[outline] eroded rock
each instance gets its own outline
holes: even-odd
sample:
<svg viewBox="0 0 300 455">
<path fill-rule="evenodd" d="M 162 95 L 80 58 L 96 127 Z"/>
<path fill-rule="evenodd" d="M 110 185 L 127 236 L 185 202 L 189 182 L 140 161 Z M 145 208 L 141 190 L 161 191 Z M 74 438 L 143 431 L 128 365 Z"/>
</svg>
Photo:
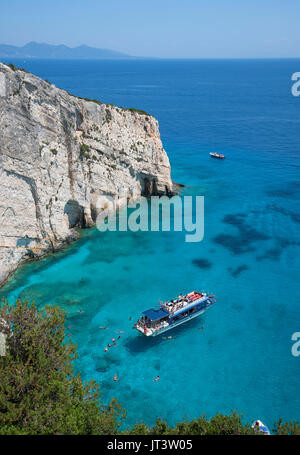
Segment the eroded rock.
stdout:
<svg viewBox="0 0 300 455">
<path fill-rule="evenodd" d="M 148 114 L 78 98 L 22 70 L 17 70 L 0 63 L 0 284 L 26 259 L 40 256 L 76 238 L 75 227 L 87 227 L 93 225 L 101 208 L 97 204 L 98 196 L 113 196 L 126 192 L 129 196 L 173 194 L 169 160 L 161 142 L 158 121 Z"/>
</svg>

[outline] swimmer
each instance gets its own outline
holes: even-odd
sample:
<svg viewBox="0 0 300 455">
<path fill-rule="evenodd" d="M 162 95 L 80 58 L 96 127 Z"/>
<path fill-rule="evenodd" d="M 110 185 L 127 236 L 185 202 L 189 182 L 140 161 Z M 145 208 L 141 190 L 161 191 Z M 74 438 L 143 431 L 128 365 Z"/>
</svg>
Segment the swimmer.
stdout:
<svg viewBox="0 0 300 455">
<path fill-rule="evenodd" d="M 158 375 L 154 380 L 153 378 L 153 382 L 157 382 L 160 378 Z"/>
<path fill-rule="evenodd" d="M 106 346 L 104 350 L 106 353 L 108 350 L 108 348 Z"/>
<path fill-rule="evenodd" d="M 115 342 L 115 338 L 112 338 L 112 342 Z"/>
<path fill-rule="evenodd" d="M 115 374 L 113 379 L 115 382 L 119 380 L 118 379 L 117 374 Z"/>
<path fill-rule="evenodd" d="M 110 344 L 106 345 L 109 347 L 112 347 L 112 345 Z"/>
<path fill-rule="evenodd" d="M 99 326 L 99 329 L 106 329 L 108 327 L 106 326 Z"/>
</svg>

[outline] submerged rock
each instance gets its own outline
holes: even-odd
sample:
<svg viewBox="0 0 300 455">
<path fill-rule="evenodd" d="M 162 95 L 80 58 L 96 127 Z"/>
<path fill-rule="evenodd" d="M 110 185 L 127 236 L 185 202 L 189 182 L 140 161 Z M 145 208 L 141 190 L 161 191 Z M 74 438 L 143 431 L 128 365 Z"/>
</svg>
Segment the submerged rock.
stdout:
<svg viewBox="0 0 300 455">
<path fill-rule="evenodd" d="M 94 101 L 78 98 L 23 70 L 0 63 L 0 268 L 0 284 L 26 259 L 38 257 L 59 248 L 77 237 L 76 227 L 88 227 L 94 224 L 98 214 L 105 208 L 105 197 L 118 195 L 123 192 L 129 197 L 160 195 L 172 195 L 176 189 L 171 180 L 169 160 L 161 142 L 157 119 L 146 113 L 132 109 L 124 109 Z M 97 203 L 101 195 L 101 204 Z"/>
</svg>

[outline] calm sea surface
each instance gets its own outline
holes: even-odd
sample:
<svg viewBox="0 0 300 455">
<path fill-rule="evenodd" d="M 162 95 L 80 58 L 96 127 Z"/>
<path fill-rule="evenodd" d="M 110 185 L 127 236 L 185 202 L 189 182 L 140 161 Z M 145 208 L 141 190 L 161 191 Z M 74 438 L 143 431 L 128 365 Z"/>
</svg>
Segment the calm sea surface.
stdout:
<svg viewBox="0 0 300 455">
<path fill-rule="evenodd" d="M 181 60 L 94 61 L 15 61 L 16 64 L 79 96 L 99 99 L 104 102 L 146 110 L 158 118 L 163 141 L 171 162 L 173 179 L 187 186 L 182 195 L 205 195 L 205 237 L 201 243 L 185 243 L 183 233 L 100 233 L 95 229 L 84 231 L 81 239 L 62 252 L 22 267 L 0 292 L 12 301 L 16 298 L 35 300 L 40 306 L 57 303 L 67 311 L 67 331 L 78 345 L 79 356 L 76 367 L 84 379 L 94 378 L 101 384 L 104 400 L 116 397 L 128 411 L 128 425 L 141 420 L 151 425 L 159 415 L 173 425 L 179 419 L 239 410 L 250 421 L 258 417 L 271 427 L 277 418 L 300 420 L 300 397 L 299 393 L 300 359 L 291 355 L 291 334 L 300 330 L 300 241 L 299 237 L 300 217 L 300 99 L 291 96 L 291 73 L 300 70 L 300 60 L 185 61 Z M 167 299 L 192 289 L 208 290 L 218 297 L 218 303 L 201 317 L 172 331 L 173 339 L 145 339 L 131 328 L 140 312 L 156 304 L 159 299 Z M 117 345 L 105 353 L 104 347 L 120 330 L 125 331 Z M 213 151 L 225 153 L 226 161 L 212 160 L 208 154 Z M 113 382 L 114 373 L 120 377 L 119 383 Z M 152 382 L 158 374 L 161 380 Z"/>
</svg>

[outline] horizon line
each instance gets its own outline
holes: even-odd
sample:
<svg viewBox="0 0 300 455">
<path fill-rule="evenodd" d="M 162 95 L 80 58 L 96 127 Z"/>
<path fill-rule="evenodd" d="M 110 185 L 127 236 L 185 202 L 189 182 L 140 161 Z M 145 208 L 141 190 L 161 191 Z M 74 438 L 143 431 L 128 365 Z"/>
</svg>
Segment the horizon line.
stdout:
<svg viewBox="0 0 300 455">
<path fill-rule="evenodd" d="M 130 60 L 190 60 L 299 60 L 300 56 L 296 57 L 288 56 L 290 57 L 162 57 L 140 56 L 133 56 L 113 58 L 114 57 L 94 58 L 63 58 L 41 57 L 15 57 L 1 56 L 0 54 L 0 60 L 4 59 L 9 60 L 9 59 L 28 60 L 47 60 L 76 61 L 87 61 L 108 60 L 112 60 L 116 61 L 123 60 L 125 61 Z"/>
<path fill-rule="evenodd" d="M 63 46 L 73 50 L 82 47 L 87 47 L 93 49 L 99 50 L 108 51 L 119 53 L 124 55 L 124 57 L 85 58 L 62 58 L 40 57 L 21 57 L 23 56 L 18 57 L 0 56 L 0 58 L 12 58 L 34 60 L 104 60 L 114 60 L 118 59 L 123 60 L 134 59 L 138 59 L 175 60 L 255 60 L 272 60 L 279 59 L 277 60 L 288 59 L 300 59 L 300 56 L 297 57 L 293 56 L 285 57 L 281 56 L 273 57 L 269 56 L 261 57 L 254 56 L 248 57 L 239 56 L 241 57 L 224 57 L 220 56 L 214 57 L 203 57 L 199 56 L 189 57 L 180 56 L 172 57 L 166 56 L 162 57 L 156 56 L 139 56 L 128 54 L 124 51 L 109 48 L 105 48 L 97 47 L 90 45 L 86 44 L 82 44 L 75 46 L 70 46 L 62 43 L 58 44 L 52 44 L 45 42 L 41 42 L 32 40 L 22 45 L 9 44 L 5 43 L 0 43 L 0 45 L 6 46 L 10 46 L 18 48 L 23 48 L 30 44 L 46 45 L 48 46 L 59 47 Z"/>
</svg>

